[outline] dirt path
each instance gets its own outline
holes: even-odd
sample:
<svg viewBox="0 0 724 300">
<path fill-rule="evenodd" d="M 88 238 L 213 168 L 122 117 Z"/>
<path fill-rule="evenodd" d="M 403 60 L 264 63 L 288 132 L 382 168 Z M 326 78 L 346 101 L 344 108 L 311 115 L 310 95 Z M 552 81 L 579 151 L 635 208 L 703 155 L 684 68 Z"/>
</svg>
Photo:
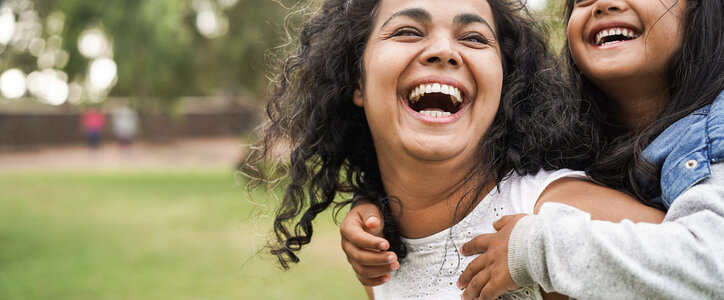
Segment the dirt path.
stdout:
<svg viewBox="0 0 724 300">
<path fill-rule="evenodd" d="M 50 148 L 32 151 L 5 153 L 0 152 L 0 172 L 17 171 L 44 171 L 101 170 L 152 169 L 189 169 L 232 168 L 246 148 L 239 139 L 231 138 L 204 138 L 202 139 L 188 139 L 158 144 L 139 142 L 128 148 L 121 148 L 118 144 L 108 143 L 96 150 L 92 150 L 82 145 Z"/>
</svg>

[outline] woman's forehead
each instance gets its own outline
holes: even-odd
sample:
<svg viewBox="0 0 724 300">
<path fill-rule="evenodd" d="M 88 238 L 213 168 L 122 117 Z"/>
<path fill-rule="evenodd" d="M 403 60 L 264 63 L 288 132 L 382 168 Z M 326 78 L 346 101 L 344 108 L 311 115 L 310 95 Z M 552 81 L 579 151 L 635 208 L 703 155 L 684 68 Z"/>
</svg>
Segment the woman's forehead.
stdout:
<svg viewBox="0 0 724 300">
<path fill-rule="evenodd" d="M 423 17 L 432 22 L 453 22 L 460 19 L 460 16 L 467 15 L 478 16 L 490 23 L 494 27 L 494 17 L 488 1 L 480 0 L 447 0 L 443 1 L 435 0 L 381 0 L 379 6 L 375 23 L 377 28 L 381 26 L 385 23 L 395 18 L 402 17 L 410 17 L 413 12 L 419 17 Z"/>
</svg>

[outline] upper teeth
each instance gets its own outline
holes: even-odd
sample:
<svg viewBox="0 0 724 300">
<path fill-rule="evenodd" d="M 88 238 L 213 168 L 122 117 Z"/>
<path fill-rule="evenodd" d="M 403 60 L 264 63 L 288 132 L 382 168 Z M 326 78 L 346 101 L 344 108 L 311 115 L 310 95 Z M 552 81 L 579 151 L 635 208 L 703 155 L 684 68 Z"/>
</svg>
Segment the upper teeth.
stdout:
<svg viewBox="0 0 724 300">
<path fill-rule="evenodd" d="M 601 42 L 603 38 L 608 36 L 615 35 L 622 35 L 632 39 L 638 37 L 639 35 L 637 34 L 632 30 L 625 28 L 611 28 L 609 29 L 605 29 L 599 32 L 595 37 L 597 45 L 601 45 Z"/>
<path fill-rule="evenodd" d="M 413 103 L 417 101 L 424 95 L 430 93 L 440 93 L 445 94 L 451 96 L 451 100 L 453 101 L 453 104 L 461 103 L 462 101 L 461 94 L 458 88 L 444 84 L 438 83 L 432 83 L 428 84 L 422 84 L 418 86 L 411 90 L 409 98 L 410 102 Z"/>
</svg>

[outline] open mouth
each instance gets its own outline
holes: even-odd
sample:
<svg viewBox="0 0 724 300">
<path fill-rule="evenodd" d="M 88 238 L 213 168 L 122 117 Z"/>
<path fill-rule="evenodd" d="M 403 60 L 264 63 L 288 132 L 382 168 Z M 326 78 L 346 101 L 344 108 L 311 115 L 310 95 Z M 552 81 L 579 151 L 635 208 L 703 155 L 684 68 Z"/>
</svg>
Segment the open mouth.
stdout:
<svg viewBox="0 0 724 300">
<path fill-rule="evenodd" d="M 595 34 L 593 38 L 593 44 L 597 46 L 601 46 L 616 43 L 622 42 L 633 39 L 638 38 L 641 34 L 630 28 L 615 27 L 611 28 L 604 29 Z"/>
<path fill-rule="evenodd" d="M 429 83 L 420 85 L 410 90 L 408 98 L 408 106 L 415 111 L 421 114 L 432 117 L 445 117 L 457 113 L 460 109 L 463 101 L 462 95 L 459 89 L 449 85 L 438 83 Z"/>
</svg>

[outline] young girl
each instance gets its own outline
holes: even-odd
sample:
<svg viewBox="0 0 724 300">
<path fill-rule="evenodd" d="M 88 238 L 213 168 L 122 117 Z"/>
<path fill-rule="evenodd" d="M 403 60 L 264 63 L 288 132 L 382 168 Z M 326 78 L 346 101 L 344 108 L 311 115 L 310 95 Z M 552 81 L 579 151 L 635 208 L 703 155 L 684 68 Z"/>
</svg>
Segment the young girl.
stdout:
<svg viewBox="0 0 724 300">
<path fill-rule="evenodd" d="M 569 74 L 583 96 L 594 100 L 593 115 L 600 125 L 603 141 L 610 149 L 587 170 L 590 176 L 669 209 L 665 222 L 659 225 L 644 224 L 592 222 L 587 214 L 563 205 L 549 204 L 543 206 L 538 215 L 505 217 L 496 224 L 497 234 L 479 236 L 462 248 L 466 255 L 486 251 L 470 264 L 460 279 L 466 300 L 478 296 L 486 300 L 516 286 L 537 283 L 547 290 L 559 292 L 577 298 L 660 298 L 705 299 L 722 298 L 724 290 L 724 166 L 718 163 L 724 156 L 724 133 L 722 128 L 724 109 L 724 27 L 724 5 L 721 1 L 597 0 L 571 1 L 567 2 Z"/>
<path fill-rule="evenodd" d="M 386 235 L 398 257 L 405 259 L 389 283 L 374 290 L 377 299 L 423 298 L 434 299 L 458 298 L 461 292 L 454 284 L 468 262 L 475 258 L 458 255 L 462 242 L 480 234 L 493 232 L 492 221 L 506 213 L 532 213 L 537 199 L 566 198 L 566 188 L 577 187 L 589 190 L 593 199 L 607 199 L 623 213 L 607 215 L 612 221 L 639 216 L 641 220 L 658 221 L 663 215 L 618 192 L 578 180 L 583 173 L 568 170 L 548 171 L 539 169 L 582 166 L 593 151 L 583 151 L 584 155 L 575 155 L 587 141 L 575 134 L 589 125 L 578 120 L 576 103 L 560 98 L 564 91 L 548 64 L 546 46 L 529 20 L 518 13 L 508 0 L 454 0 L 330 0 L 302 26 L 298 53 L 287 60 L 268 107 L 270 122 L 261 144 L 264 156 L 272 156 L 273 146 L 283 143 L 292 147 L 288 169 L 291 177 L 274 221 L 275 241 L 269 246 L 284 267 L 299 260 L 295 253 L 312 238 L 314 217 L 334 203 L 337 192 L 353 192 L 370 200 L 385 213 Z M 509 297 L 541 298 L 538 288 L 525 287 Z M 552 119 L 551 114 L 565 119 Z"/>
</svg>

